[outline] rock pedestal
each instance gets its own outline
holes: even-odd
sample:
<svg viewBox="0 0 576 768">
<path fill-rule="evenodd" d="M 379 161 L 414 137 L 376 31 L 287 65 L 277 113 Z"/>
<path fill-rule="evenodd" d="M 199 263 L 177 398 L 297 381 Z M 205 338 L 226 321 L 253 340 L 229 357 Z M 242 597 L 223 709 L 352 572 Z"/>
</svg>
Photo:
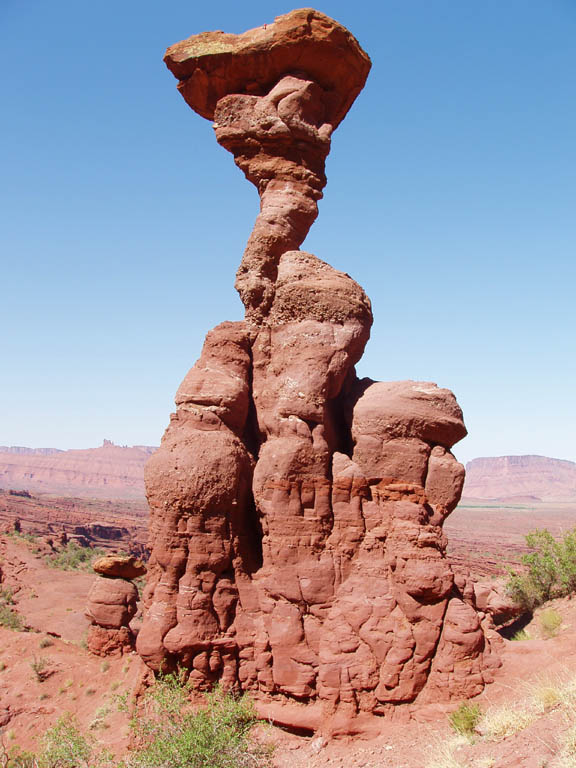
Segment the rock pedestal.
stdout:
<svg viewBox="0 0 576 768">
<path fill-rule="evenodd" d="M 100 656 L 119 655 L 134 649 L 135 638 L 129 625 L 137 610 L 138 590 L 131 580 L 146 573 L 146 569 L 142 562 L 131 556 L 107 555 L 95 561 L 93 567 L 98 575 L 89 592 L 86 610 L 86 615 L 91 622 L 87 640 L 88 649 L 93 653 Z"/>
<path fill-rule="evenodd" d="M 455 578 L 446 557 L 442 523 L 459 501 L 465 472 L 450 450 L 467 433 L 453 393 L 426 382 L 381 383 L 357 378 L 354 368 L 369 337 L 372 320 L 370 301 L 358 283 L 312 255 L 298 250 L 317 214 L 317 203 L 325 184 L 324 165 L 333 132 L 364 85 L 371 62 L 350 33 L 330 18 L 308 8 L 279 17 L 273 24 L 239 35 L 204 33 L 169 48 L 165 59 L 190 107 L 213 121 L 216 137 L 259 191 L 262 206 L 237 274 L 236 285 L 246 309 L 245 321 L 221 324 L 207 335 L 201 357 L 184 379 L 176 396 L 177 411 L 144 472 L 150 509 L 150 563 L 145 596 L 146 612 L 136 649 L 151 669 L 184 664 L 196 689 L 208 689 L 218 680 L 226 687 L 249 691 L 284 725 L 301 727 L 303 702 L 309 727 L 350 732 L 356 719 L 396 712 L 399 704 L 411 706 L 479 694 L 498 662 L 492 650 L 490 622 L 477 612 L 472 585 Z"/>
</svg>

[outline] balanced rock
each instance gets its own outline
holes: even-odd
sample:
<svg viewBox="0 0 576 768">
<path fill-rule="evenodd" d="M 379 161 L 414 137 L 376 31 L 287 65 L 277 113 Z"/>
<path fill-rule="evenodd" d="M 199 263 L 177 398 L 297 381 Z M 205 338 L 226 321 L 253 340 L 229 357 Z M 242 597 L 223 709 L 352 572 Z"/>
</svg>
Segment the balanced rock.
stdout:
<svg viewBox="0 0 576 768">
<path fill-rule="evenodd" d="M 98 575 L 90 590 L 85 613 L 91 624 L 88 635 L 87 643 L 89 650 L 97 655 L 117 655 L 133 649 L 135 639 L 130 627 L 130 622 L 137 612 L 138 590 L 130 579 L 143 575 L 146 571 L 144 564 L 133 556 L 107 555 L 93 562 L 93 568 Z"/>
<path fill-rule="evenodd" d="M 104 556 L 95 560 L 92 567 L 95 572 L 103 576 L 126 579 L 133 579 L 142 576 L 146 573 L 146 567 L 143 562 L 132 555 L 122 555 L 114 554 Z"/>
<path fill-rule="evenodd" d="M 196 689 L 208 689 L 219 680 L 224 687 L 251 691 L 263 714 L 294 728 L 302 727 L 304 702 L 307 727 L 351 733 L 362 718 L 397 713 L 399 703 L 410 709 L 432 701 L 473 696 L 481 691 L 498 662 L 490 619 L 477 610 L 472 584 L 455 576 L 446 557 L 442 523 L 460 499 L 465 472 L 450 450 L 467 433 L 453 393 L 427 382 L 380 383 L 356 378 L 355 367 L 369 338 L 373 315 L 368 297 L 353 279 L 310 254 L 298 250 L 317 214 L 317 203 L 325 183 L 324 166 L 332 134 L 365 82 L 370 61 L 347 29 L 315 11 L 304 8 L 241 36 L 206 32 L 169 48 L 166 59 L 190 107 L 214 121 L 216 137 L 259 191 L 261 208 L 237 274 L 236 285 L 246 309 L 245 321 L 221 324 L 208 334 L 199 360 L 187 375 L 176 394 L 177 409 L 157 451 L 146 465 L 145 478 L 150 510 L 150 557 L 143 623 L 136 650 L 153 670 L 184 664 Z"/>
</svg>

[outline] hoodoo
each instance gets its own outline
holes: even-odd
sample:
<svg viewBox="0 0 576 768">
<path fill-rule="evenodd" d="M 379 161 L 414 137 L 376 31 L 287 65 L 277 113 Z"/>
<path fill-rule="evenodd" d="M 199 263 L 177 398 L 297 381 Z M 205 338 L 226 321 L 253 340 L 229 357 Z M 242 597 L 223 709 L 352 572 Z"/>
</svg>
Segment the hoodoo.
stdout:
<svg viewBox="0 0 576 768">
<path fill-rule="evenodd" d="M 346 28 L 317 11 L 302 8 L 240 35 L 208 31 L 170 47 L 165 59 L 190 107 L 213 122 L 216 136 L 260 194 L 261 207 L 237 274 L 236 285 L 246 309 L 245 321 L 222 323 L 208 334 L 199 360 L 187 374 L 176 395 L 177 410 L 144 474 L 149 502 L 151 555 L 145 594 L 146 615 L 136 643 L 139 654 L 153 670 L 178 663 L 188 668 L 193 686 L 204 691 L 218 681 L 226 687 L 250 691 L 264 712 L 285 725 L 345 732 L 367 717 L 414 709 L 427 703 L 479 694 L 497 664 L 490 619 L 476 608 L 473 586 L 455 577 L 445 556 L 444 520 L 460 499 L 465 472 L 450 450 L 467 433 L 454 395 L 434 384 L 410 381 L 383 383 L 357 378 L 354 370 L 369 337 L 372 320 L 370 301 L 358 283 L 314 256 L 298 250 L 318 212 L 331 136 L 363 88 L 371 60 Z"/>
</svg>

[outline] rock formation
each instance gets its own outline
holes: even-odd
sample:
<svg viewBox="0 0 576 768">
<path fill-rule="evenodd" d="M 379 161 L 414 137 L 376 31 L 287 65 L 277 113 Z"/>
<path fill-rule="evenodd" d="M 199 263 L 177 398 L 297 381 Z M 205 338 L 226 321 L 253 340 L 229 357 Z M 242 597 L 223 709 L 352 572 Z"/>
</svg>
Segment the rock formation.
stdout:
<svg viewBox="0 0 576 768">
<path fill-rule="evenodd" d="M 446 556 L 442 522 L 458 503 L 465 473 L 449 449 L 467 433 L 453 394 L 430 383 L 358 381 L 354 369 L 368 339 L 372 320 L 370 302 L 359 284 L 314 256 L 298 250 L 317 214 L 317 203 L 326 182 L 324 166 L 332 134 L 363 87 L 371 62 L 347 29 L 312 9 L 301 9 L 241 35 L 203 33 L 169 48 L 165 59 L 190 107 L 213 121 L 216 137 L 260 193 L 261 208 L 237 274 L 236 285 L 247 311 L 244 322 L 223 323 L 208 334 L 199 360 L 186 376 L 176 395 L 177 408 L 158 451 L 146 465 L 145 478 L 150 509 L 150 560 L 145 599 L 147 610 L 136 647 L 150 668 L 183 663 L 200 691 L 220 680 L 224 686 L 249 691 L 268 706 L 267 714 L 289 726 L 349 731 L 357 717 L 395 712 L 399 703 L 416 704 L 477 694 L 491 677 L 490 622 L 477 614 L 472 586 L 455 580 Z"/>
<path fill-rule="evenodd" d="M 93 562 L 93 569 L 98 575 L 90 590 L 85 613 L 91 622 L 88 634 L 87 643 L 89 650 L 99 656 L 120 655 L 134 648 L 135 639 L 129 625 L 137 610 L 138 590 L 131 580 L 145 574 L 146 568 L 141 561 L 132 556 L 116 555 L 106 555 Z"/>
</svg>

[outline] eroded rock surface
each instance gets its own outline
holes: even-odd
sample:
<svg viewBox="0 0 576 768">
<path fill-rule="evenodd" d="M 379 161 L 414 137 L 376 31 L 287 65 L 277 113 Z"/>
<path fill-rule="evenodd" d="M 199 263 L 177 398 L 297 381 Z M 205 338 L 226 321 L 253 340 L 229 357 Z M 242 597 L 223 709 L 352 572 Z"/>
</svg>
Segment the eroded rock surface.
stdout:
<svg viewBox="0 0 576 768">
<path fill-rule="evenodd" d="M 236 36 L 207 32 L 171 47 L 166 58 L 189 105 L 204 117 L 214 118 L 216 136 L 260 193 L 261 209 L 238 272 L 236 285 L 246 308 L 245 321 L 222 324 L 209 333 L 200 358 L 177 391 L 177 411 L 144 474 L 151 511 L 149 576 L 145 594 L 147 610 L 136 648 L 151 668 L 184 663 L 196 688 L 205 690 L 218 681 L 274 704 L 274 719 L 298 728 L 302 723 L 301 702 L 307 702 L 307 727 L 351 731 L 354 719 L 396 711 L 397 705 L 471 696 L 481 691 L 497 661 L 491 649 L 491 621 L 477 612 L 474 590 L 466 580 L 456 580 L 446 557 L 442 523 L 460 499 L 465 472 L 450 450 L 466 433 L 460 409 L 452 393 L 431 383 L 358 381 L 354 367 L 363 353 L 372 322 L 371 304 L 359 284 L 314 256 L 298 250 L 317 214 L 331 134 L 344 116 L 368 75 L 369 59 L 347 30 L 318 12 L 306 8 L 280 17 L 271 25 Z"/>
<path fill-rule="evenodd" d="M 88 633 L 87 644 L 90 651 L 99 656 L 118 655 L 134 649 L 135 639 L 129 624 L 137 612 L 138 589 L 131 579 L 141 576 L 146 572 L 146 568 L 141 561 L 132 556 L 116 555 L 107 555 L 96 560 L 93 564 L 94 571 L 98 574 L 89 592 L 85 614 L 91 623 Z"/>
</svg>

